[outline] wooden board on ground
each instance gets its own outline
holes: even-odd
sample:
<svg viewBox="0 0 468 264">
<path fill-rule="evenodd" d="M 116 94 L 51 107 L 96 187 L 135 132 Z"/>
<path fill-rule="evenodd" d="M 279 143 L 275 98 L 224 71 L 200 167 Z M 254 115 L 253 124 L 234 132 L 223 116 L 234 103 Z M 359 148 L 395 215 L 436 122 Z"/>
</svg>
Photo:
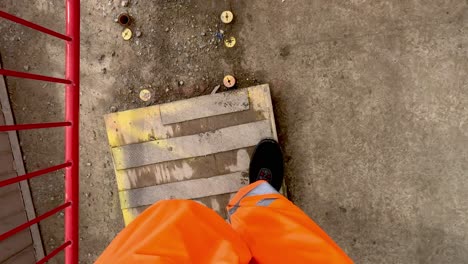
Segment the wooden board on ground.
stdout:
<svg viewBox="0 0 468 264">
<path fill-rule="evenodd" d="M 0 211 L 0 235 L 36 217 L 28 181 L 20 181 L 22 182 L 13 184 L 0 188 L 0 201 L 3 203 Z M 44 251 L 38 225 L 35 224 L 30 227 L 0 242 L 0 263 L 34 263 L 44 257 Z M 0 180 L 4 180 L 26 174 L 23 162 L 23 158 L 20 147 L 16 131 L 0 132 Z M 0 76 L 0 125 L 14 125 L 14 119 L 7 88 L 4 76 Z"/>
<path fill-rule="evenodd" d="M 193 199 L 206 205 L 225 217 L 225 207 L 228 201 L 239 188 L 248 184 L 248 165 L 255 145 L 263 138 L 277 138 L 276 130 L 269 88 L 267 84 L 213 95 L 203 96 L 181 101 L 109 114 L 105 116 L 106 129 L 112 154 L 122 210 L 126 225 L 150 205 L 162 199 Z"/>
<path fill-rule="evenodd" d="M 248 93 L 246 90 L 241 90 L 229 93 L 221 93 L 208 96 L 197 97 L 168 104 L 164 104 L 160 106 L 161 120 L 164 125 L 208 117 L 210 116 L 230 113 L 247 110 L 249 106 Z"/>
</svg>

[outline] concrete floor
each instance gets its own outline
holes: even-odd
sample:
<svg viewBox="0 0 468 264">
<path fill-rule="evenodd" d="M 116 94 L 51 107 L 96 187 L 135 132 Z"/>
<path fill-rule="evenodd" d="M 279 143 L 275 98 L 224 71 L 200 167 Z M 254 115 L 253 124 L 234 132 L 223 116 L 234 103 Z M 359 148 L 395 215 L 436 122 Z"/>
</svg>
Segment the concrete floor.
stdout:
<svg viewBox="0 0 468 264">
<path fill-rule="evenodd" d="M 82 159 L 81 248 L 82 263 L 91 263 L 123 226 L 102 116 L 114 106 L 120 110 L 144 106 L 137 98 L 138 87 L 153 85 L 156 95 L 153 103 L 165 102 L 209 93 L 226 72 L 238 76 L 240 88 L 259 83 L 269 83 L 272 90 L 280 137 L 287 159 L 287 180 L 291 199 L 319 224 L 358 263 L 466 263 L 468 253 L 468 2 L 460 0 L 406 1 L 327 0 L 223 1 L 132 1 L 129 10 L 144 33 L 139 44 L 124 42 L 119 37 L 121 29 L 112 19 L 123 10 L 119 1 L 82 1 L 82 130 L 81 155 Z M 31 72 L 61 75 L 63 71 L 63 46 L 60 42 L 40 43 L 51 39 L 14 25 L 1 22 L 0 27 L 0 48 L 6 68 L 21 70 L 28 64 Z M 61 87 L 43 86 L 8 78 L 18 122 L 58 120 L 62 115 Z M 61 159 L 61 133 L 27 132 L 21 134 L 28 169 L 38 168 Z M 0 2 L 0 8 L 61 31 L 63 27 L 63 5 L 44 0 L 37 1 L 33 7 L 27 0 L 7 0 Z M 214 29 L 220 11 L 229 8 L 233 10 L 237 21 L 225 30 L 239 39 L 235 49 L 195 47 L 189 51 L 178 49 L 188 38 L 199 39 L 201 30 Z M 58 173 L 32 183 L 36 207 L 40 213 L 60 202 L 62 183 Z M 40 226 L 48 251 L 59 244 L 62 238 L 61 219 L 59 215 Z M 177 86 L 178 80 L 184 80 L 185 86 Z"/>
<path fill-rule="evenodd" d="M 282 143 L 288 156 L 287 173 L 292 200 L 318 222 L 357 263 L 465 263 L 468 259 L 468 108 L 468 10 L 466 1 L 286 1 L 273 10 L 267 2 L 257 1 L 243 6 L 239 16 L 247 18 L 240 34 L 246 43 L 243 66 L 252 71 L 260 71 L 272 86 Z"/>
</svg>

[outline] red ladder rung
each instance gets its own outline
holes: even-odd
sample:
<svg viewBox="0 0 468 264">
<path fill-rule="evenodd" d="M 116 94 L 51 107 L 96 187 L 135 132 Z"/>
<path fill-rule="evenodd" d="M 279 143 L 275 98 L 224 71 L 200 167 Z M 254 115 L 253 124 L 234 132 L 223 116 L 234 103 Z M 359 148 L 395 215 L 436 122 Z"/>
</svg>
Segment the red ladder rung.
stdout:
<svg viewBox="0 0 468 264">
<path fill-rule="evenodd" d="M 0 75 L 15 77 L 43 81 L 56 83 L 71 84 L 72 83 L 70 80 L 59 78 L 34 74 L 9 70 L 4 69 L 0 69 Z"/>
<path fill-rule="evenodd" d="M 80 58 L 80 0 L 65 0 L 65 15 L 66 33 L 62 34 L 34 23 L 4 12 L 0 10 L 0 17 L 52 36 L 66 41 L 65 60 L 65 78 L 59 78 L 9 70 L 0 69 L 0 75 L 36 80 L 49 82 L 66 84 L 65 95 L 65 122 L 27 124 L 0 126 L 0 132 L 30 129 L 34 129 L 58 127 L 65 127 L 65 157 L 67 168 L 65 171 L 65 191 L 66 203 L 7 232 L 0 235 L 0 241 L 35 224 L 56 213 L 61 210 L 65 209 L 65 243 L 37 262 L 42 264 L 46 262 L 63 250 L 66 264 L 77 264 L 79 257 L 79 249 L 78 251 L 79 239 L 78 233 L 79 225 L 79 115 L 80 104 L 79 100 Z M 32 178 L 36 176 L 35 174 L 49 172 L 59 167 L 52 167 L 41 171 L 23 175 L 18 179 L 12 180 L 15 182 Z M 14 182 L 10 181 L 0 183 L 3 184 L 10 184 Z"/>
<path fill-rule="evenodd" d="M 71 245 L 72 243 L 71 241 L 67 241 L 59 247 L 54 250 L 49 254 L 47 255 L 43 258 L 37 262 L 37 264 L 41 264 L 45 263 L 52 258 L 61 251 L 65 249 L 67 247 Z"/>
<path fill-rule="evenodd" d="M 23 19 L 10 14 L 2 11 L 0 11 L 0 17 L 2 17 L 9 20 L 14 22 L 28 27 L 36 30 L 50 35 L 67 41 L 73 40 L 71 38 L 67 36 L 49 29 Z"/>
<path fill-rule="evenodd" d="M 11 178 L 6 180 L 0 181 L 0 188 L 5 186 L 29 179 L 52 172 L 68 167 L 69 167 L 73 164 L 71 162 L 67 162 L 59 165 L 54 166 L 44 169 L 36 171 L 19 176 Z"/>
<path fill-rule="evenodd" d="M 24 124 L 12 125 L 0 126 L 0 132 L 12 131 L 19 130 L 40 129 L 47 128 L 62 127 L 71 126 L 72 122 L 52 122 L 50 123 L 42 123 Z"/>
<path fill-rule="evenodd" d="M 29 221 L 23 224 L 0 235 L 0 241 L 2 241 L 11 236 L 31 226 L 32 225 L 37 223 L 62 210 L 71 205 L 71 202 L 67 202 L 63 204 Z"/>
</svg>

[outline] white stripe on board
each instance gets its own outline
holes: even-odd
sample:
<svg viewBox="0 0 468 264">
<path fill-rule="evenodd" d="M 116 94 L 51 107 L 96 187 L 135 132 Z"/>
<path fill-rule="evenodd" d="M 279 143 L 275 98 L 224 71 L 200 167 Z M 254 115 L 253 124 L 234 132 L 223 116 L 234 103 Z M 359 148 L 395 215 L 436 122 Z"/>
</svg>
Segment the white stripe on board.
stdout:
<svg viewBox="0 0 468 264">
<path fill-rule="evenodd" d="M 220 93 L 218 94 L 202 96 L 161 105 L 160 107 L 161 119 L 164 125 L 186 121 L 212 116 L 236 112 L 250 109 L 249 108 L 248 90 L 241 90 L 240 91 Z"/>
<path fill-rule="evenodd" d="M 123 209 L 149 205 L 161 200 L 174 199 L 194 199 L 203 197 L 236 192 L 248 183 L 248 179 L 247 175 L 243 176 L 241 171 L 233 173 L 209 178 L 198 179 L 171 183 L 123 191 L 119 192 L 121 208 Z"/>
<path fill-rule="evenodd" d="M 218 130 L 187 136 L 159 140 L 111 148 L 114 159 L 114 162 L 117 170 L 132 168 L 167 161 L 176 160 L 207 155 L 256 145 L 262 139 L 272 137 L 271 124 L 269 119 L 260 121 L 224 128 Z"/>
</svg>

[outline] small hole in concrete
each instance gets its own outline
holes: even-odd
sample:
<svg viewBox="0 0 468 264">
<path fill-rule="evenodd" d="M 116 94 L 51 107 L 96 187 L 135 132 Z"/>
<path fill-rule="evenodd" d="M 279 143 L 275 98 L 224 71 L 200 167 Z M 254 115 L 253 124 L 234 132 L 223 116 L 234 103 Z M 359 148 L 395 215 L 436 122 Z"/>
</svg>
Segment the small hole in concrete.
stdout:
<svg viewBox="0 0 468 264">
<path fill-rule="evenodd" d="M 121 14 L 118 19 L 119 23 L 122 25 L 126 25 L 130 24 L 130 20 L 131 20 L 128 14 Z"/>
</svg>

